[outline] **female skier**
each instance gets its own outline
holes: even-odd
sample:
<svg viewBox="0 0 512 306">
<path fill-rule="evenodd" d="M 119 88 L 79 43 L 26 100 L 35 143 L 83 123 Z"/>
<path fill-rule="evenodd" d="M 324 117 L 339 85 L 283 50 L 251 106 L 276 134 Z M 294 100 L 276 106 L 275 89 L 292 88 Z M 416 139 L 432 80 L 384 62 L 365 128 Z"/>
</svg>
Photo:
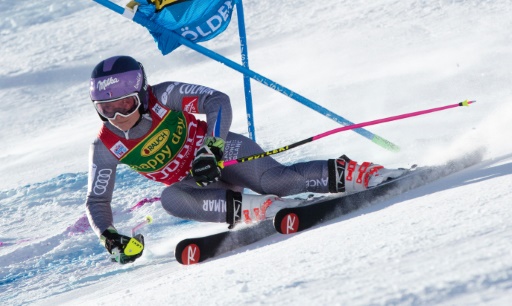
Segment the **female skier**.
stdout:
<svg viewBox="0 0 512 306">
<path fill-rule="evenodd" d="M 104 123 L 90 149 L 90 163 L 86 210 L 91 227 L 100 238 L 115 261 L 122 263 L 132 262 L 142 254 L 143 236 L 138 237 L 142 246 L 139 254 L 130 255 L 123 251 L 133 238 L 118 233 L 114 227 L 111 205 L 117 164 L 125 164 L 145 177 L 165 184 L 161 197 L 162 206 L 169 214 L 181 218 L 207 222 L 221 222 L 229 224 L 230 228 L 240 222 L 250 223 L 273 217 L 280 208 L 296 205 L 297 201 L 279 198 L 304 192 L 331 193 L 360 191 L 402 174 L 404 170 L 392 170 L 366 162 L 359 165 L 344 155 L 336 159 L 304 162 L 286 166 L 279 163 L 271 157 L 262 158 L 222 168 L 218 161 L 234 159 L 263 152 L 260 146 L 247 137 L 229 131 L 232 119 L 232 112 L 229 98 L 226 94 L 207 87 L 179 82 L 165 82 L 150 86 L 147 82 L 143 66 L 130 56 L 115 56 L 102 61 L 93 70 L 90 81 L 90 97 L 95 108 Z M 196 119 L 193 113 L 206 114 L 206 122 Z M 259 195 L 243 194 L 243 188 L 248 188 Z"/>
</svg>

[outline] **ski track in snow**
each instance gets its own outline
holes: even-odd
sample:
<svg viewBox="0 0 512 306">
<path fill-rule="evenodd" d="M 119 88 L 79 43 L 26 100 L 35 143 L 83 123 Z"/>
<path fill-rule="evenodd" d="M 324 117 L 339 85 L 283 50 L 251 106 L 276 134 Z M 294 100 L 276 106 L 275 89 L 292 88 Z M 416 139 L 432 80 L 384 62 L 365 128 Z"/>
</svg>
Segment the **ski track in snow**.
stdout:
<svg viewBox="0 0 512 306">
<path fill-rule="evenodd" d="M 241 75 L 183 47 L 163 58 L 146 30 L 90 1 L 64 3 L 44 0 L 15 5 L 7 0 L 0 3 L 0 101 L 0 304 L 5 305 L 238 305 L 242 304 L 345 305 L 510 305 L 512 300 L 512 148 L 510 141 L 512 48 L 512 0 L 371 1 L 244 1 L 251 68 L 356 123 L 476 98 L 473 106 L 372 127 L 371 131 L 401 146 L 400 153 L 386 152 L 354 133 L 342 133 L 275 157 L 283 163 L 336 157 L 343 153 L 355 159 L 373 161 L 388 166 L 431 165 L 465 155 L 478 146 L 488 150 L 482 163 L 401 195 L 378 202 L 304 232 L 289 236 L 274 235 L 196 266 L 184 267 L 175 262 L 173 247 L 180 239 L 224 230 L 226 225 L 197 223 L 168 216 L 156 201 L 131 212 L 129 208 L 144 198 L 159 197 L 162 187 L 122 167 L 117 174 L 113 205 L 116 227 L 126 234 L 149 214 L 155 222 L 140 229 L 148 243 L 143 256 L 132 265 L 115 265 L 88 226 L 83 209 L 87 186 L 87 149 L 101 125 L 88 99 L 88 80 L 92 67 L 102 59 L 117 54 L 130 54 L 144 63 L 151 84 L 171 79 L 202 84 L 227 92 L 231 97 L 234 111 L 233 130 L 246 134 L 245 110 Z M 266 149 L 276 148 L 333 128 L 339 125 L 258 83 L 252 81 L 257 141 Z M 240 59 L 235 15 L 226 33 L 203 45 L 234 60 Z"/>
</svg>

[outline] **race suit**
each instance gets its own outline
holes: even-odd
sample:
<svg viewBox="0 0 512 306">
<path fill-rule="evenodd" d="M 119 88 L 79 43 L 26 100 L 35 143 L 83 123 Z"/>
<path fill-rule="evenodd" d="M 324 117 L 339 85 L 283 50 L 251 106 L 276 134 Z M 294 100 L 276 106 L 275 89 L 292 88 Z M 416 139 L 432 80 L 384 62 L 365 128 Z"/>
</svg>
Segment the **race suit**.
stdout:
<svg viewBox="0 0 512 306">
<path fill-rule="evenodd" d="M 189 173 L 196 152 L 202 144 L 204 136 L 213 135 L 214 128 L 218 129 L 216 135 L 226 140 L 223 160 L 229 160 L 264 152 L 260 146 L 247 137 L 229 131 L 232 119 L 232 113 L 229 97 L 225 94 L 210 88 L 198 85 L 176 82 L 165 82 L 150 87 L 149 113 L 144 114 L 136 125 L 127 131 L 122 131 L 106 121 L 90 148 L 89 175 L 86 210 L 91 226 L 98 236 L 110 226 L 114 226 L 111 204 L 115 181 L 117 165 L 121 163 L 125 164 L 146 177 L 165 184 L 161 197 L 161 204 L 168 213 L 180 218 L 209 222 L 226 222 L 226 190 L 241 192 L 247 188 L 257 193 L 284 196 L 306 192 L 329 193 L 327 161 L 313 161 L 284 166 L 271 157 L 262 158 L 229 166 L 221 170 L 221 177 L 219 181 L 204 187 L 199 187 Z M 206 122 L 196 119 L 193 113 L 206 114 Z"/>
</svg>

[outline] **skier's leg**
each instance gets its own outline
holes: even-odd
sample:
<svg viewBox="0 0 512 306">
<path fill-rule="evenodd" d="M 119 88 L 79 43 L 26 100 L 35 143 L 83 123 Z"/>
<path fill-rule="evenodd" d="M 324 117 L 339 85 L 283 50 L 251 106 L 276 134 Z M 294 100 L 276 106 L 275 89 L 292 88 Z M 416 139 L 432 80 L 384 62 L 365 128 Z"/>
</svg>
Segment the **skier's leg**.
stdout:
<svg viewBox="0 0 512 306">
<path fill-rule="evenodd" d="M 247 188 L 261 194 L 273 194 L 279 196 L 284 196 L 297 194 L 306 192 L 321 193 L 325 193 L 329 192 L 328 185 L 328 180 L 329 174 L 327 161 L 313 161 L 298 163 L 291 165 L 282 165 L 270 156 L 228 166 L 222 170 L 222 175 L 221 180 L 229 183 Z M 241 135 L 230 133 L 227 138 L 223 160 L 230 160 L 245 156 L 264 152 L 262 148 L 250 139 Z"/>
<path fill-rule="evenodd" d="M 223 223 L 227 222 L 226 215 L 227 210 L 226 205 L 227 193 L 241 192 L 243 189 L 220 181 L 204 187 L 198 186 L 193 178 L 189 177 L 184 180 L 167 187 L 163 191 L 161 197 L 161 203 L 163 208 L 170 214 L 176 217 L 184 219 L 206 222 L 218 222 Z"/>
<path fill-rule="evenodd" d="M 282 165 L 270 156 L 253 160 L 227 167 L 222 170 L 222 181 L 248 188 L 260 194 L 273 194 L 279 196 L 285 196 L 308 192 L 317 193 L 329 193 L 361 191 L 379 184 L 388 179 L 400 176 L 406 170 L 400 169 L 387 169 L 382 166 L 367 162 L 359 164 L 344 155 L 336 159 L 304 162 L 288 165 Z M 224 160 L 235 159 L 240 157 L 264 152 L 259 146 L 251 140 L 238 134 L 229 133 Z"/>
<path fill-rule="evenodd" d="M 209 222 L 227 222 L 233 225 L 236 213 L 238 221 L 244 214 L 246 222 L 254 221 L 273 216 L 280 207 L 287 207 L 299 202 L 287 199 L 286 202 L 275 195 L 283 196 L 305 192 L 314 192 L 323 193 L 328 192 L 328 176 L 327 161 L 317 161 L 286 166 L 282 165 L 269 156 L 261 159 L 228 167 L 222 170 L 221 180 L 206 187 L 199 187 L 192 178 L 188 178 L 164 189 L 161 198 L 162 207 L 170 214 L 180 218 Z M 226 141 L 224 159 L 229 160 L 244 156 L 263 152 L 261 147 L 248 138 L 238 134 L 230 133 Z M 245 194 L 242 208 L 242 193 L 244 187 L 268 196 L 249 195 Z"/>
<path fill-rule="evenodd" d="M 228 220 L 249 222 L 274 216 L 279 208 L 297 205 L 300 201 L 288 199 L 281 199 L 277 196 L 285 196 L 307 192 L 322 193 L 353 192 L 363 190 L 376 185 L 391 177 L 396 177 L 403 174 L 404 170 L 386 169 L 381 166 L 365 162 L 360 165 L 344 156 L 340 158 L 326 161 L 314 161 L 299 163 L 287 166 L 281 164 L 271 157 L 265 157 L 228 167 L 222 171 L 222 180 L 240 185 L 263 195 L 251 195 L 234 193 L 232 199 L 227 200 L 228 214 L 232 212 L 234 216 L 229 216 Z M 251 140 L 236 134 L 229 134 L 228 139 L 231 146 L 227 146 L 228 160 L 263 152 L 261 148 Z"/>
<path fill-rule="evenodd" d="M 307 192 L 321 193 L 334 192 L 350 192 L 362 190 L 377 184 L 388 178 L 400 175 L 404 170 L 389 170 L 377 165 L 366 163 L 360 165 L 344 156 L 337 159 L 326 161 L 313 161 L 295 164 L 288 166 L 282 165 L 271 157 L 266 157 L 227 167 L 221 171 L 222 176 L 220 181 L 205 187 L 199 187 L 192 178 L 188 178 L 165 189 L 162 194 L 162 204 L 165 210 L 171 214 L 180 218 L 211 222 L 227 222 L 233 225 L 240 221 L 250 222 L 272 217 L 280 208 L 297 205 L 300 201 L 280 198 L 278 197 Z M 259 146 L 250 139 L 241 135 L 230 133 L 227 138 L 224 156 L 224 160 L 231 160 L 240 157 L 264 152 Z M 248 188 L 263 195 L 252 195 L 242 194 L 243 188 Z"/>
</svg>

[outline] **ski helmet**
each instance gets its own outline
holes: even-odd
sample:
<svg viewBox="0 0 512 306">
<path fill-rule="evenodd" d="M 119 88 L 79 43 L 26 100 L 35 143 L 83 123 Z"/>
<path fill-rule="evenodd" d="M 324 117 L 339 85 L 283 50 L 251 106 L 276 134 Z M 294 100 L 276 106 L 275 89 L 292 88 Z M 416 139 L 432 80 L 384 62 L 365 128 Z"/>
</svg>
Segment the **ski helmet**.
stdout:
<svg viewBox="0 0 512 306">
<path fill-rule="evenodd" d="M 147 81 L 143 66 L 133 58 L 128 56 L 115 56 L 104 60 L 97 64 L 91 75 L 90 84 L 90 97 L 92 101 L 110 100 L 123 97 L 133 93 L 137 93 L 140 103 L 139 112 L 142 114 L 148 111 L 149 94 Z M 100 117 L 103 121 L 107 121 L 107 119 L 98 113 Z"/>
</svg>

